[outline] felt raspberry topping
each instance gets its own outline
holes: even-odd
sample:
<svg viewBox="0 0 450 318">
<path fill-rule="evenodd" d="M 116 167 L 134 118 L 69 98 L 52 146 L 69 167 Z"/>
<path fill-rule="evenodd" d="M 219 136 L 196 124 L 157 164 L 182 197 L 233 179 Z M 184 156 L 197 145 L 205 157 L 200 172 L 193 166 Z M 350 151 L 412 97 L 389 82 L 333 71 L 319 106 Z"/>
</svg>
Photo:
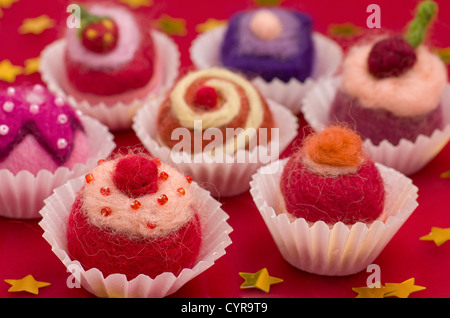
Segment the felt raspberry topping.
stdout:
<svg viewBox="0 0 450 318">
<path fill-rule="evenodd" d="M 394 36 L 381 40 L 374 45 L 368 57 L 368 62 L 369 72 L 377 78 L 396 77 L 400 76 L 412 68 L 416 61 L 416 53 L 413 47 L 400 36 Z"/>
<path fill-rule="evenodd" d="M 194 98 L 194 103 L 195 103 L 197 107 L 208 110 L 213 108 L 217 105 L 218 101 L 218 95 L 215 89 L 211 87 L 207 86 L 201 86 L 196 92 Z"/>
<path fill-rule="evenodd" d="M 129 155 L 117 162 L 113 175 L 113 181 L 116 187 L 130 198 L 136 198 L 143 195 L 155 193 L 158 189 L 158 167 L 154 161 L 142 156 L 136 155 Z"/>
</svg>

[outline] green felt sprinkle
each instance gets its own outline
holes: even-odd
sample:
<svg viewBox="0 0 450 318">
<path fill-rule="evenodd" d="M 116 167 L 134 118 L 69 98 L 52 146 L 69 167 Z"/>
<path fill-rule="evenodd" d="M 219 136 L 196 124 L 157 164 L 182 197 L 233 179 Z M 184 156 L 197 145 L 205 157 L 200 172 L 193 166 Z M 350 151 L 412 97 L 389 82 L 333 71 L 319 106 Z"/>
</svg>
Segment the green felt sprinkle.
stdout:
<svg viewBox="0 0 450 318">
<path fill-rule="evenodd" d="M 409 23 L 408 30 L 405 36 L 405 40 L 414 48 L 416 48 L 425 40 L 427 28 L 432 20 L 436 14 L 438 10 L 438 5 L 433 1 L 424 1 L 419 4 L 417 8 L 417 12 L 415 18 Z"/>
</svg>

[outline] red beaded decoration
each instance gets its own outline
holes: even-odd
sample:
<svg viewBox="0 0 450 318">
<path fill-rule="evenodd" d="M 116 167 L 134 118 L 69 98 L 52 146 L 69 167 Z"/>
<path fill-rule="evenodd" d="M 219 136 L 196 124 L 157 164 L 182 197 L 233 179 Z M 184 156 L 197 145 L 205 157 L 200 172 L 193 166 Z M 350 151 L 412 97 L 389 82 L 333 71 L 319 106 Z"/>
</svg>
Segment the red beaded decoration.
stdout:
<svg viewBox="0 0 450 318">
<path fill-rule="evenodd" d="M 189 182 L 187 183 L 192 183 L 193 180 L 191 176 L 187 175 L 186 178 L 186 180 Z"/>
<path fill-rule="evenodd" d="M 181 187 L 182 188 L 178 188 L 177 191 L 179 193 L 182 195 L 185 195 L 185 189 Z"/>
<path fill-rule="evenodd" d="M 156 226 L 156 224 L 151 222 L 149 222 L 146 224 L 149 229 L 154 229 Z"/>
<path fill-rule="evenodd" d="M 94 179 L 94 175 L 91 173 L 87 174 L 85 177 L 86 181 L 88 184 L 92 182 Z"/>
<path fill-rule="evenodd" d="M 130 205 L 133 210 L 137 210 L 141 207 L 141 203 L 137 200 L 133 200 L 135 201 L 132 201 L 131 205 Z"/>
<path fill-rule="evenodd" d="M 164 194 L 162 194 L 162 195 L 158 197 L 158 203 L 161 205 L 163 205 L 167 203 L 168 201 L 168 197 Z"/>
<path fill-rule="evenodd" d="M 160 178 L 165 181 L 166 180 L 169 178 L 169 175 L 165 172 L 164 171 L 160 173 Z"/>
<path fill-rule="evenodd" d="M 111 208 L 107 207 L 105 207 L 101 209 L 101 214 L 106 217 L 107 216 L 109 216 L 112 212 Z"/>
<path fill-rule="evenodd" d="M 161 164 L 161 162 L 159 158 L 154 158 L 153 160 L 157 166 L 160 166 Z"/>
<path fill-rule="evenodd" d="M 105 159 L 100 159 L 99 161 L 98 159 L 97 165 L 100 165 L 105 162 Z"/>
<path fill-rule="evenodd" d="M 105 196 L 107 196 L 111 194 L 111 189 L 109 187 L 105 186 L 101 188 L 100 189 L 100 193 Z"/>
</svg>

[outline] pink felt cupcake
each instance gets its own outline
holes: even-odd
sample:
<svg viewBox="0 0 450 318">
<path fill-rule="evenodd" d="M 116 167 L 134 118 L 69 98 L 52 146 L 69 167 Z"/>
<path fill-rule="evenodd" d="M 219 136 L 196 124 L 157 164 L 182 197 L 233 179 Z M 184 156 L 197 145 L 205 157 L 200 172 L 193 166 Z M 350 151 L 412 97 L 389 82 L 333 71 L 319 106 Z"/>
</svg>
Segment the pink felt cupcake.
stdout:
<svg viewBox="0 0 450 318">
<path fill-rule="evenodd" d="M 261 166 L 277 159 L 281 153 L 296 136 L 298 126 L 296 117 L 281 105 L 267 99 L 244 76 L 223 68 L 218 67 L 190 72 L 178 80 L 170 92 L 165 97 L 147 104 L 135 115 L 133 128 L 141 141 L 149 152 L 163 161 L 174 164 L 208 190 L 216 197 L 238 195 L 248 190 L 251 176 Z"/>
<path fill-rule="evenodd" d="M 103 3 L 81 7 L 81 28 L 68 28 L 64 38 L 53 43 L 43 50 L 41 72 L 50 89 L 58 93 L 67 95 L 70 103 L 87 114 L 98 119 L 113 130 L 130 128 L 131 119 L 135 112 L 147 99 L 164 91 L 171 86 L 177 75 L 179 63 L 179 53 L 175 44 L 166 36 L 151 29 L 148 22 L 123 7 Z"/>
<path fill-rule="evenodd" d="M 100 161 L 98 166 L 83 178 L 75 179 L 56 190 L 54 195 L 46 200 L 46 205 L 41 212 L 43 219 L 40 223 L 45 232 L 44 236 L 52 246 L 52 248 L 68 268 L 77 268 L 81 284 L 96 296 L 103 297 L 164 297 L 174 292 L 185 283 L 212 265 L 214 261 L 225 253 L 224 249 L 231 243 L 228 235 L 232 230 L 226 222 L 228 215 L 220 208 L 220 204 L 177 169 L 143 153 L 131 153 Z"/>
<path fill-rule="evenodd" d="M 282 255 L 291 265 L 305 271 L 321 275 L 342 276 L 354 274 L 366 269 L 376 258 L 417 206 L 417 189 L 408 178 L 396 171 L 374 162 L 364 154 L 361 139 L 353 130 L 339 126 L 331 126 L 316 134 L 312 134 L 305 138 L 303 146 L 289 158 L 261 168 L 253 177 L 250 192 L 270 232 Z"/>
<path fill-rule="evenodd" d="M 2 177 L 0 200 L 1 216 L 20 218 L 39 218 L 38 210 L 43 206 L 43 199 L 51 194 L 52 190 L 65 182 L 70 178 L 79 176 L 92 167 L 100 158 L 110 154 L 115 146 L 112 135 L 108 132 L 107 128 L 93 119 L 78 115 L 63 98 L 54 96 L 44 86 L 37 84 L 33 86 L 10 87 L 0 93 L 0 173 Z"/>
<path fill-rule="evenodd" d="M 199 69 L 221 66 L 243 74 L 248 78 L 252 80 L 265 96 L 283 105 L 295 113 L 301 112 L 301 100 L 304 95 L 313 85 L 315 80 L 321 77 L 334 74 L 340 64 L 343 55 L 342 50 L 338 44 L 313 30 L 313 20 L 306 14 L 292 9 L 277 7 L 245 10 L 232 15 L 227 24 L 200 35 L 193 41 L 190 51 L 192 61 Z"/>
<path fill-rule="evenodd" d="M 417 17 L 411 22 L 409 32 L 405 35 L 384 36 L 373 41 L 358 44 L 351 48 L 343 63 L 342 74 L 334 80 L 321 83 L 304 99 L 304 109 L 305 118 L 316 130 L 322 126 L 335 123 L 345 123 L 353 127 L 366 141 L 368 151 L 373 159 L 408 174 L 416 173 L 437 154 L 450 138 L 450 123 L 448 99 L 449 90 L 446 66 L 441 59 L 422 42 L 425 30 L 424 26 L 417 27 L 418 20 L 428 16 L 428 23 L 437 8 L 433 1 L 425 1 L 418 8 Z M 417 40 L 417 29 L 421 35 Z M 332 95 L 330 100 L 328 94 Z"/>
</svg>

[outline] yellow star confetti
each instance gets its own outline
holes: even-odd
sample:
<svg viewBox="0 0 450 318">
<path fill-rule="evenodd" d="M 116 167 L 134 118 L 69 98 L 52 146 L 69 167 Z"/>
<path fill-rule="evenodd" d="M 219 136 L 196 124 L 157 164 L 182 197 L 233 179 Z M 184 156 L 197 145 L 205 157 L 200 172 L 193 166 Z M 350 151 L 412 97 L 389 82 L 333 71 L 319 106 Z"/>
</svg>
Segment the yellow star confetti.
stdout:
<svg viewBox="0 0 450 318">
<path fill-rule="evenodd" d="M 414 284 L 415 278 L 411 278 L 401 283 L 387 283 L 383 286 L 377 287 L 361 287 L 351 288 L 358 294 L 355 298 L 382 298 L 389 297 L 408 298 L 411 293 L 419 291 L 426 289 L 425 287 L 416 285 Z"/>
<path fill-rule="evenodd" d="M 401 283 L 386 283 L 385 285 L 392 290 L 384 295 L 384 297 L 389 297 L 394 296 L 400 298 L 408 298 L 410 294 L 419 291 L 426 289 L 426 287 L 415 285 L 415 278 L 411 278 Z"/>
<path fill-rule="evenodd" d="M 356 287 L 351 289 L 356 292 L 358 294 L 355 298 L 383 298 L 386 293 L 392 291 L 391 289 L 386 287 L 387 286 L 382 286 L 378 287 Z"/>
<path fill-rule="evenodd" d="M 16 76 L 17 76 L 23 73 L 23 68 L 20 66 L 13 65 L 9 60 L 4 60 L 0 62 L 0 80 L 6 81 L 7 82 L 12 83 L 16 80 Z"/>
<path fill-rule="evenodd" d="M 450 47 L 446 47 L 448 48 L 435 48 L 434 51 L 443 61 L 445 64 L 449 65 L 450 63 Z"/>
<path fill-rule="evenodd" d="M 441 178 L 450 178 L 450 171 L 445 171 L 447 172 L 442 172 L 440 175 Z"/>
<path fill-rule="evenodd" d="M 361 28 L 357 26 L 352 23 L 345 23 L 341 24 L 331 24 L 328 29 L 328 34 L 335 37 L 339 37 L 350 38 L 354 36 L 356 36 L 362 33 L 362 28 Z"/>
<path fill-rule="evenodd" d="M 279 6 L 277 5 L 281 4 L 282 0 L 254 0 L 256 5 L 259 6 Z"/>
<path fill-rule="evenodd" d="M 55 26 L 55 21 L 46 15 L 42 15 L 35 18 L 27 18 L 23 20 L 22 24 L 19 28 L 19 33 L 22 34 L 30 34 L 28 33 L 37 34 L 41 34 L 42 32 Z"/>
<path fill-rule="evenodd" d="M 13 286 L 8 289 L 8 292 L 18 292 L 23 291 L 31 293 L 37 295 L 39 292 L 39 288 L 45 287 L 50 285 L 50 283 L 44 282 L 36 281 L 32 275 L 28 275 L 23 278 L 18 280 L 10 279 L 5 279 L 5 282 Z"/>
<path fill-rule="evenodd" d="M 10 8 L 12 5 L 13 4 L 19 1 L 20 0 L 0 0 L 0 8 Z"/>
<path fill-rule="evenodd" d="M 450 239 L 450 228 L 449 228 L 432 227 L 430 233 L 424 236 L 420 237 L 420 240 L 425 241 L 435 241 L 433 242 L 437 245 L 435 246 L 440 246 Z"/>
<path fill-rule="evenodd" d="M 40 57 L 35 57 L 37 58 L 31 58 L 24 61 L 25 67 L 24 75 L 29 75 L 38 72 L 40 63 Z"/>
<path fill-rule="evenodd" d="M 187 34 L 186 23 L 185 19 L 180 19 L 171 17 L 165 14 L 164 14 L 157 20 L 155 20 L 155 27 L 157 28 L 163 32 L 169 35 L 172 35 L 183 36 Z"/>
<path fill-rule="evenodd" d="M 271 285 L 283 282 L 283 279 L 278 278 L 269 276 L 267 268 L 264 268 L 255 273 L 251 273 L 239 272 L 239 274 L 245 281 L 240 287 L 241 289 L 250 288 L 257 288 L 267 293 L 269 292 Z"/>
<path fill-rule="evenodd" d="M 196 31 L 199 33 L 203 33 L 211 30 L 215 28 L 226 24 L 227 21 L 225 20 L 219 20 L 212 18 L 210 18 L 203 23 L 198 24 L 196 27 Z"/>
<path fill-rule="evenodd" d="M 136 9 L 140 7 L 149 7 L 153 5 L 153 0 L 121 0 L 119 1 L 130 6 L 131 8 Z"/>
</svg>

